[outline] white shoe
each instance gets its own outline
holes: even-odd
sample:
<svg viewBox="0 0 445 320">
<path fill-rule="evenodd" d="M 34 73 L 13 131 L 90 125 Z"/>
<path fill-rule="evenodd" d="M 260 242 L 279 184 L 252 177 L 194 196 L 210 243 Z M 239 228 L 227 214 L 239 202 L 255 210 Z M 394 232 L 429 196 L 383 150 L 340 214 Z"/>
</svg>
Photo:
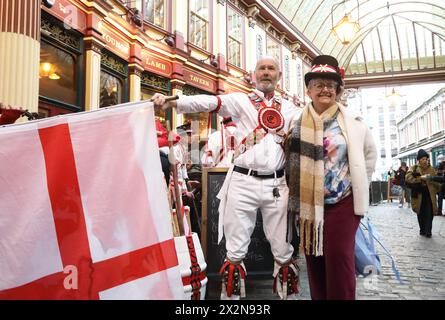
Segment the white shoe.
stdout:
<svg viewBox="0 0 445 320">
<path fill-rule="evenodd" d="M 403 208 L 403 204 L 399 204 L 398 206 L 399 208 Z"/>
</svg>

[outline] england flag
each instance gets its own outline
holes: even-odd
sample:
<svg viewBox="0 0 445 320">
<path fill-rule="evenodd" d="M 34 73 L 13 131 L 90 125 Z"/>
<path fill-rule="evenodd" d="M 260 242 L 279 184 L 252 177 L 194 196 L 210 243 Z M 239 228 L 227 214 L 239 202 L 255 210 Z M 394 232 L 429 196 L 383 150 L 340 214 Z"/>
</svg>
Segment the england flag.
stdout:
<svg viewBox="0 0 445 320">
<path fill-rule="evenodd" d="M 184 299 L 183 287 L 174 243 L 165 183 L 163 179 L 157 143 L 153 107 L 148 101 L 126 104 L 106 109 L 62 116 L 21 124 L 0 127 L 0 299 Z"/>
</svg>

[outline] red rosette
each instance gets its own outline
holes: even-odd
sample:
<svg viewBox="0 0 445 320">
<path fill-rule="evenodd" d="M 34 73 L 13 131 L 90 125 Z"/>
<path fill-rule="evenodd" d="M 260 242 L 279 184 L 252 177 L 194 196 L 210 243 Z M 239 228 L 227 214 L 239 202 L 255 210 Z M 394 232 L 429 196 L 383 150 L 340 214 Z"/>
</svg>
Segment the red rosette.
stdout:
<svg viewBox="0 0 445 320">
<path fill-rule="evenodd" d="M 260 126 L 264 129 L 268 131 L 270 130 L 274 130 L 277 132 L 284 128 L 284 119 L 282 115 L 277 109 L 269 107 L 265 108 L 262 108 L 258 113 L 258 119 Z"/>
</svg>

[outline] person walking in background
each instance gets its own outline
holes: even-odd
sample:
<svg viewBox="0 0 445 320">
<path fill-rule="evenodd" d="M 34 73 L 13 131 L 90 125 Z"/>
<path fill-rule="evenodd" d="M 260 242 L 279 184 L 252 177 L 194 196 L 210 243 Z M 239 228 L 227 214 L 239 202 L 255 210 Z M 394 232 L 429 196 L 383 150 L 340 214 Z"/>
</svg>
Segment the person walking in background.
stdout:
<svg viewBox="0 0 445 320">
<path fill-rule="evenodd" d="M 403 206 L 405 202 L 406 201 L 408 209 L 410 206 L 410 201 L 411 201 L 410 197 L 410 193 L 411 193 L 410 189 L 406 187 L 405 180 L 408 169 L 406 162 L 401 162 L 401 165 L 397 171 L 395 175 L 395 178 L 398 184 L 402 189 L 402 193 L 399 199 L 399 208 L 403 208 Z"/>
<path fill-rule="evenodd" d="M 445 184 L 442 184 L 439 189 L 439 191 L 437 195 L 438 197 L 438 210 L 437 214 L 440 215 L 445 215 L 445 212 L 442 211 L 445 191 Z M 438 176 L 445 176 L 445 156 L 443 155 L 439 155 L 437 159 L 438 165 L 436 170 Z"/>
<path fill-rule="evenodd" d="M 433 176 L 436 175 L 436 171 L 429 163 L 429 155 L 425 150 L 419 149 L 417 156 L 418 163 L 409 169 L 406 175 L 406 185 L 411 188 L 411 199 L 412 209 L 417 215 L 419 227 L 419 232 L 421 236 L 425 236 L 431 239 L 432 233 L 432 229 L 433 215 L 437 214 L 437 207 L 436 194 L 438 190 L 438 183 L 431 181 L 426 181 L 425 177 L 429 175 Z"/>
<path fill-rule="evenodd" d="M 354 248 L 355 244 L 355 236 L 361 217 L 368 211 L 369 201 L 369 186 L 376 162 L 377 153 L 371 132 L 360 116 L 352 114 L 350 110 L 335 101 L 341 93 L 343 84 L 342 73 L 335 58 L 326 54 L 314 58 L 311 71 L 305 74 L 305 81 L 308 95 L 312 101 L 303 110 L 302 116 L 295 121 L 287 136 L 285 144 L 286 165 L 285 169 L 289 192 L 289 201 L 288 208 L 290 229 L 298 223 L 300 242 L 300 249 L 305 253 L 311 298 L 315 300 L 334 299 L 355 299 L 356 283 Z"/>
</svg>

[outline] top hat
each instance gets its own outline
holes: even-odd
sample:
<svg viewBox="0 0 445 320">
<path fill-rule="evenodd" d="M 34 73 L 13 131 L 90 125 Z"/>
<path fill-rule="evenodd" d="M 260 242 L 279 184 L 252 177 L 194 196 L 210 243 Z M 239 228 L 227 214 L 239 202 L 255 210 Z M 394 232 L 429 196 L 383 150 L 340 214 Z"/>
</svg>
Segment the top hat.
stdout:
<svg viewBox="0 0 445 320">
<path fill-rule="evenodd" d="M 334 57 L 327 55 L 320 55 L 315 58 L 312 63 L 311 71 L 305 74 L 305 83 L 307 87 L 310 80 L 317 78 L 322 78 L 334 80 L 340 85 L 344 84 L 343 83 L 344 73 L 344 69 L 338 67 L 338 61 Z"/>
<path fill-rule="evenodd" d="M 176 129 L 179 130 L 185 131 L 187 133 L 191 133 L 192 131 L 191 127 L 191 123 L 188 119 L 185 123 L 177 127 Z"/>
</svg>

